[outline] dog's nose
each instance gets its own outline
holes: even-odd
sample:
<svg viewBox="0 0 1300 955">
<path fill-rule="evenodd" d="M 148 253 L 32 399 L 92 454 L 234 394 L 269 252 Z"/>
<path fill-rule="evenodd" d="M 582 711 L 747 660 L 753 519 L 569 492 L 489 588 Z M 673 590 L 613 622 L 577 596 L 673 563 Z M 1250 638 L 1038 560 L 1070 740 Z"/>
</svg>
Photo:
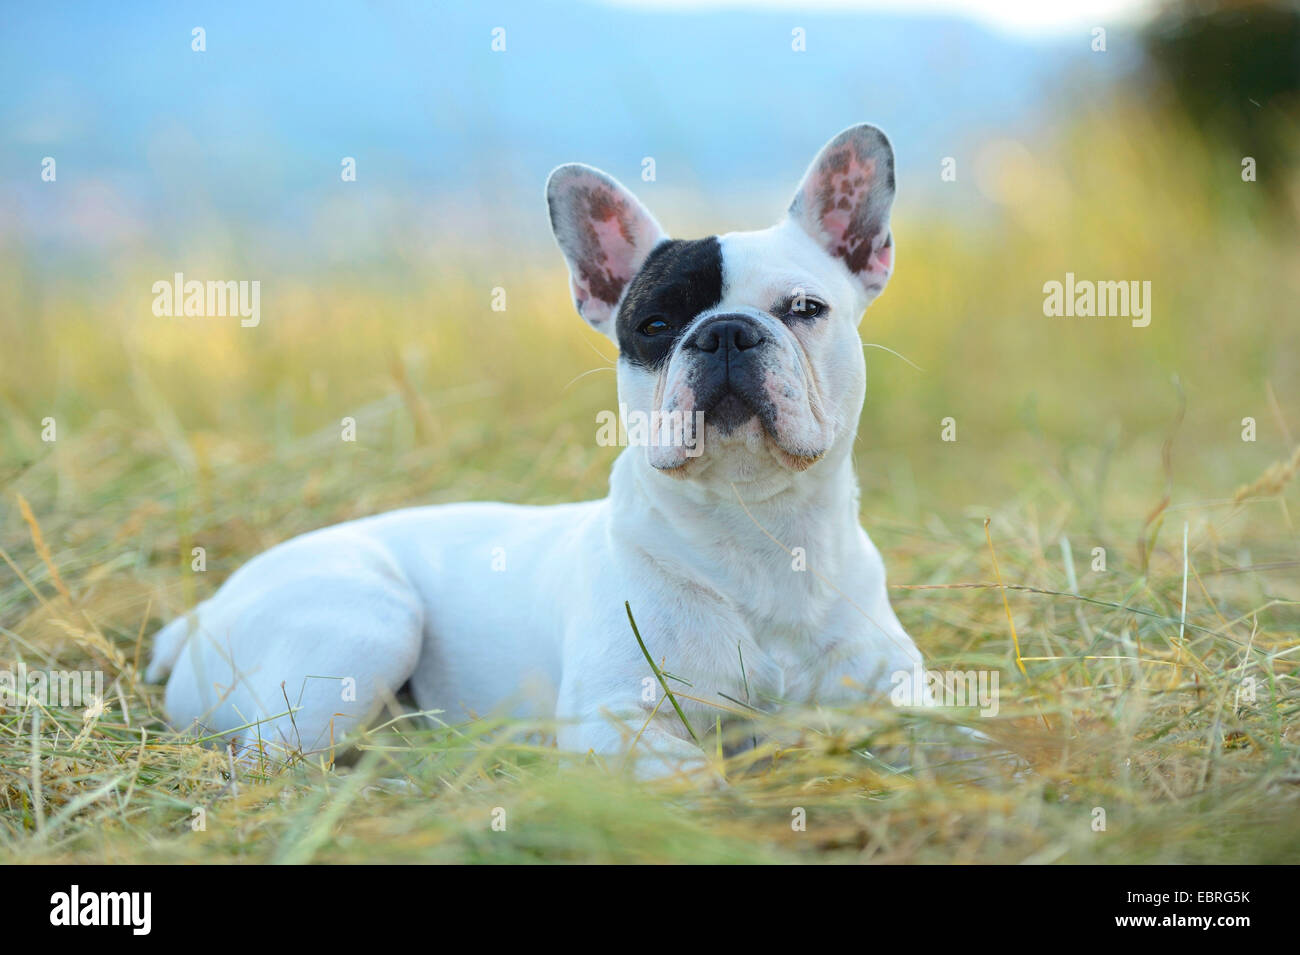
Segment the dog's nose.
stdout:
<svg viewBox="0 0 1300 955">
<path fill-rule="evenodd" d="M 761 328 L 750 318 L 738 315 L 721 317 L 705 321 L 694 334 L 691 345 L 702 352 L 711 353 L 749 350 L 761 344 L 764 339 Z"/>
</svg>

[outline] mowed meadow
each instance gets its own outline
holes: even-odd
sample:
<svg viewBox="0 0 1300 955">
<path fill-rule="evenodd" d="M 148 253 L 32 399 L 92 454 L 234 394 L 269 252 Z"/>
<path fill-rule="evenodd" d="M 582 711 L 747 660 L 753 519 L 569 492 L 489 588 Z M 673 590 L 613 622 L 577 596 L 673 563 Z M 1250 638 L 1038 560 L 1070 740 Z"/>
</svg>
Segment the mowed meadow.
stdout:
<svg viewBox="0 0 1300 955">
<path fill-rule="evenodd" d="M 934 667 L 999 671 L 999 713 L 981 718 L 973 708 L 913 712 L 871 700 L 847 709 L 787 709 L 755 719 L 756 750 L 718 764 L 729 785 L 635 784 L 610 765 L 559 766 L 545 726 L 404 721 L 370 735 L 346 765 L 321 752 L 245 765 L 162 722 L 162 689 L 142 680 L 153 633 L 261 549 L 310 529 L 395 507 L 473 499 L 551 503 L 602 496 L 616 449 L 596 445 L 596 412 L 616 407 L 612 348 L 574 315 L 557 251 L 456 247 L 450 223 L 445 255 L 398 249 L 380 266 L 274 269 L 238 257 L 179 263 L 159 248 L 90 265 L 8 248 L 0 263 L 0 668 L 103 671 L 104 701 L 90 710 L 8 699 L 0 709 L 0 859 L 36 862 L 1280 862 L 1300 857 L 1300 320 L 1300 253 L 1293 210 L 1240 175 L 1239 157 L 1207 151 L 1174 122 L 1116 104 L 1043 140 L 1002 149 L 981 175 L 993 201 L 952 211 L 901 190 L 895 220 L 896 278 L 861 324 L 870 384 L 857 445 L 863 521 L 885 556 L 898 613 Z M 153 316 L 151 285 L 174 274 L 261 279 L 261 323 Z M 1077 279 L 1150 281 L 1152 319 L 1045 317 L 1043 283 Z M 953 755 L 915 745 L 904 763 L 878 756 L 957 722 L 987 735 Z M 695 196 L 689 223 L 657 209 L 668 229 L 727 230 Z M 954 190 L 971 190 L 972 163 L 961 161 Z M 356 441 L 341 440 L 343 418 L 354 419 Z M 206 570 L 192 570 L 193 547 L 204 548 Z M 492 310 L 493 288 L 505 289 L 505 311 Z M 541 200 L 516 215 L 544 217 Z"/>
</svg>

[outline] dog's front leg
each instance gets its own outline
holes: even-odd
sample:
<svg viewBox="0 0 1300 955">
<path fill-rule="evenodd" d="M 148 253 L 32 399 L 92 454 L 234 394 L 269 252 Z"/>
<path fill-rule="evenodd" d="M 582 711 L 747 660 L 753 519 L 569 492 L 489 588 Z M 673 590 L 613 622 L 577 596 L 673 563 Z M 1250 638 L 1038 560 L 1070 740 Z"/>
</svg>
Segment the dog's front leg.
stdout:
<svg viewBox="0 0 1300 955">
<path fill-rule="evenodd" d="M 659 675 L 652 670 L 635 642 L 629 639 L 597 647 L 588 641 L 587 634 L 603 632 L 594 627 L 570 642 L 557 701 L 557 744 L 560 750 L 575 756 L 597 755 L 611 770 L 627 770 L 644 779 L 683 774 L 713 775 L 715 771 L 672 701 L 666 696 Z M 605 632 L 618 633 L 618 621 L 611 619 Z M 678 707 L 699 709 L 688 701 L 677 700 Z M 697 712 L 695 722 L 705 722 Z M 656 635 L 666 632 L 656 627 Z"/>
<path fill-rule="evenodd" d="M 558 747 L 577 756 L 594 753 L 613 769 L 628 769 L 641 779 L 686 774 L 715 781 L 722 779 L 700 740 L 713 726 L 719 710 L 707 703 L 721 688 L 743 699 L 752 685 L 757 700 L 762 693 L 780 697 L 783 676 L 779 668 L 757 648 L 740 618 L 728 607 L 702 596 L 654 588 L 639 590 L 624 579 L 613 590 L 631 595 L 629 602 L 604 601 L 573 617 L 564 643 L 563 674 L 557 699 Z M 628 606 L 636 611 L 636 631 L 631 623 Z"/>
<path fill-rule="evenodd" d="M 669 710 L 668 717 L 658 713 L 651 717 L 653 706 L 646 708 L 628 705 L 627 701 L 611 700 L 595 709 L 562 725 L 556 736 L 560 750 L 579 755 L 593 754 L 601 758 L 611 769 L 632 771 L 638 779 L 655 779 L 678 775 L 711 779 L 718 774 L 702 749 L 690 738 L 670 704 L 665 702 L 662 708 Z"/>
</svg>

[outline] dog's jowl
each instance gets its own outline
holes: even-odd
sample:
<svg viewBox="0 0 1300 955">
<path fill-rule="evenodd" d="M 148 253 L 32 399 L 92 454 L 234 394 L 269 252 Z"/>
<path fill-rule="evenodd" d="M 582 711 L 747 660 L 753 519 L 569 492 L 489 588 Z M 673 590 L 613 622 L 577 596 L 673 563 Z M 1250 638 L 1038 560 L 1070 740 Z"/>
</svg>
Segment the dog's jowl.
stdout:
<svg viewBox="0 0 1300 955">
<path fill-rule="evenodd" d="M 857 323 L 893 271 L 890 212 L 895 190 L 892 149 L 879 129 L 861 124 L 838 134 L 813 160 L 782 222 L 766 230 L 683 240 L 669 238 L 649 211 L 615 179 L 578 163 L 555 169 L 546 191 L 552 227 L 568 265 L 577 313 L 618 347 L 618 402 L 630 412 L 686 424 L 673 439 L 630 443 L 616 460 L 605 499 L 550 507 L 473 503 L 402 510 L 313 532 L 278 545 L 241 568 L 208 600 L 158 633 L 148 677 L 167 680 L 166 707 L 172 723 L 308 751 L 332 744 L 403 692 L 450 723 L 499 711 L 555 721 L 562 751 L 622 754 L 634 740 L 637 772 L 654 775 L 693 770 L 706 762 L 676 713 L 658 702 L 645 688 L 650 668 L 628 625 L 627 601 L 651 654 L 704 700 L 747 693 L 755 703 L 848 701 L 888 696 L 891 674 L 921 665 L 920 655 L 889 606 L 881 557 L 861 526 L 852 452 L 867 382 Z M 713 711 L 683 698 L 686 716 L 711 726 Z"/>
</svg>

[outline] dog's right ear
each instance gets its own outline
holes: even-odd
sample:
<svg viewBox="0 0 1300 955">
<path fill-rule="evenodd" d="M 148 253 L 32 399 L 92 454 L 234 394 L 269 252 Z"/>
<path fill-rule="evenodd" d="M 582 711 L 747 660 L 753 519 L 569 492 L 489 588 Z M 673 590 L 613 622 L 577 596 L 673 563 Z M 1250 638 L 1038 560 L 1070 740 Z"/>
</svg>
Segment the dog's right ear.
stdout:
<svg viewBox="0 0 1300 955">
<path fill-rule="evenodd" d="M 824 146 L 807 171 L 788 212 L 832 257 L 843 261 L 870 301 L 883 290 L 893 270 L 893 241 L 890 226 L 890 212 L 895 194 L 894 154 L 887 136 L 875 126 L 861 124 L 844 130 Z"/>
<path fill-rule="evenodd" d="M 550 174 L 546 191 L 552 229 L 570 270 L 572 292 L 578 313 L 597 330 L 612 337 L 611 316 L 628 285 L 655 246 L 666 237 L 661 227 L 630 191 L 608 175 L 592 167 L 577 163 L 560 166 Z"/>
</svg>

